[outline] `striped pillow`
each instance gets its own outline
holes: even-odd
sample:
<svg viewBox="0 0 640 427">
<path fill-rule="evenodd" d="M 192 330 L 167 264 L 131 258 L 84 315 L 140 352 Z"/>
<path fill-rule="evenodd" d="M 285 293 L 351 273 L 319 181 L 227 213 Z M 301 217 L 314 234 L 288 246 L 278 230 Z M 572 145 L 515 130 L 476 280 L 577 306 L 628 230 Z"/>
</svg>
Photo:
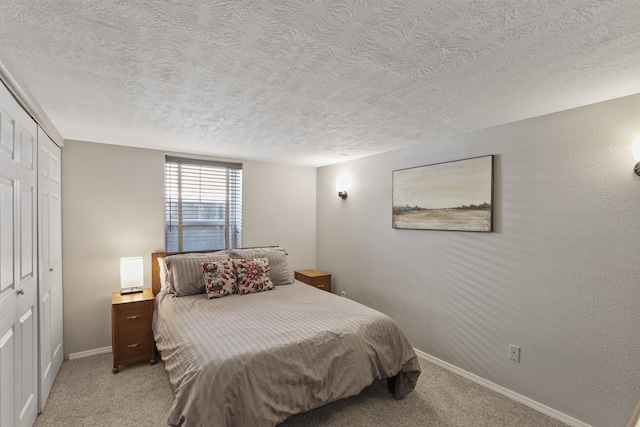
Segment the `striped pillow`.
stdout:
<svg viewBox="0 0 640 427">
<path fill-rule="evenodd" d="M 281 247 L 274 246 L 274 247 L 251 248 L 231 249 L 229 251 L 231 257 L 235 259 L 247 259 L 268 258 L 270 273 L 270 278 L 274 285 L 280 285 L 293 284 L 295 281 L 292 272 L 288 264 L 286 251 Z"/>
<path fill-rule="evenodd" d="M 223 261 L 229 258 L 229 253 L 225 250 L 207 253 L 196 253 L 172 255 L 164 258 L 167 269 L 167 279 L 170 291 L 178 296 L 183 296 L 199 294 L 205 292 L 205 287 L 203 286 L 202 263 L 207 262 L 216 262 Z"/>
</svg>

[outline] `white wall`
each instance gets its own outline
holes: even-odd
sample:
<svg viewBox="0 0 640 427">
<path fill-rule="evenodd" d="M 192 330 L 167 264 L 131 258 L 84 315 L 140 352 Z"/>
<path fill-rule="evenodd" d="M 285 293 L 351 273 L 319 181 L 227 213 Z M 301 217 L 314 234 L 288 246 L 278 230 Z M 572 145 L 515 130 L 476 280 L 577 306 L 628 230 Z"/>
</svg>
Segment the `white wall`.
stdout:
<svg viewBox="0 0 640 427">
<path fill-rule="evenodd" d="M 347 296 L 395 317 L 417 349 L 594 426 L 625 426 L 640 397 L 640 181 L 632 172 L 631 140 L 640 132 L 640 94 L 366 158 L 317 169 L 317 267 L 333 273 L 334 292 L 347 291 Z M 391 228 L 392 170 L 480 156 L 495 154 L 494 233 L 399 230 Z M 337 197 L 334 182 L 343 169 L 353 174 L 353 185 L 345 202 Z M 521 363 L 508 360 L 509 343 L 522 346 Z"/>
<path fill-rule="evenodd" d="M 119 258 L 129 256 L 145 256 L 145 285 L 150 287 L 151 276 L 150 253 L 164 250 L 164 152 L 160 151 L 74 141 L 67 141 L 62 151 L 63 231 L 64 334 L 66 355 L 111 346 L 111 294 L 119 289 Z M 243 246 L 280 245 L 288 250 L 291 269 L 315 267 L 315 204 L 316 172 L 314 168 L 242 161 L 243 165 Z"/>
</svg>

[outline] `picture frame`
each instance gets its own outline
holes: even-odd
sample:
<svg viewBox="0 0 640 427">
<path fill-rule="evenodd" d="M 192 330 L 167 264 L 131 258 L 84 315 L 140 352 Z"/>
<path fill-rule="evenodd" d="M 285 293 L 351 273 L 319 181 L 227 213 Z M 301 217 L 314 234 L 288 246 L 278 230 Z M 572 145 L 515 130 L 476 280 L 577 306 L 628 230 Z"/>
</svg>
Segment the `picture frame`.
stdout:
<svg viewBox="0 0 640 427">
<path fill-rule="evenodd" d="M 494 155 L 484 156 L 392 171 L 392 227 L 398 229 L 408 229 L 462 231 L 493 232 L 493 171 Z"/>
</svg>

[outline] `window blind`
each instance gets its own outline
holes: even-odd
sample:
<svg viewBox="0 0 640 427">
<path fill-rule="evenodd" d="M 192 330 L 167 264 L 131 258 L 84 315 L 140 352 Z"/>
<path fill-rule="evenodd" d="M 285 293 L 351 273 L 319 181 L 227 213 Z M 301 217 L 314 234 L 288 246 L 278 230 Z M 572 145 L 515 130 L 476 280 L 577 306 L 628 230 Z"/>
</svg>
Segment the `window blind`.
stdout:
<svg viewBox="0 0 640 427">
<path fill-rule="evenodd" d="M 242 247 L 242 164 L 200 160 L 166 156 L 165 161 L 165 239 L 167 251 L 187 251 L 234 248 Z"/>
</svg>

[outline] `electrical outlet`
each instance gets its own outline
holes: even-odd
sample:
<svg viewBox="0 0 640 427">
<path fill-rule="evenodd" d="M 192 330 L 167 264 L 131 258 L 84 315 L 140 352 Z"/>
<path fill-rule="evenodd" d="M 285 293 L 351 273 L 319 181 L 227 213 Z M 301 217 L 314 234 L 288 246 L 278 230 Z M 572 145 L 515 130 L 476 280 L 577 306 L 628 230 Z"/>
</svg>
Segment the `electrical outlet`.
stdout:
<svg viewBox="0 0 640 427">
<path fill-rule="evenodd" d="M 520 362 L 520 350 L 521 350 L 519 346 L 511 345 L 510 343 L 509 348 L 509 359 L 514 361 L 516 362 Z"/>
<path fill-rule="evenodd" d="M 341 295 L 342 297 L 346 297 L 346 291 L 341 291 Z"/>
</svg>

